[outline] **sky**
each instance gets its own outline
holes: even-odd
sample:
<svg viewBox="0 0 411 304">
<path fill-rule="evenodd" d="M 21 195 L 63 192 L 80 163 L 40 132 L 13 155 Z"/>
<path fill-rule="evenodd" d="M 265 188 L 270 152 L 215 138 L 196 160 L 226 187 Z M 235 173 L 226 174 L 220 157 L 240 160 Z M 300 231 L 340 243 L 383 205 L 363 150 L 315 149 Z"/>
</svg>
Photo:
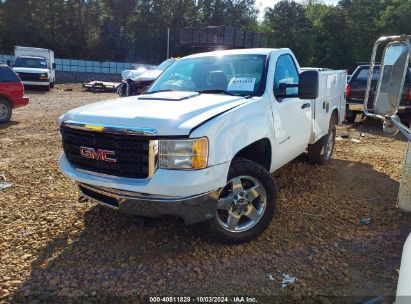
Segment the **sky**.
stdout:
<svg viewBox="0 0 411 304">
<path fill-rule="evenodd" d="M 273 7 L 275 4 L 276 3 L 280 1 L 281 0 L 256 0 L 257 5 L 259 9 L 260 10 L 258 19 L 261 21 L 262 20 L 264 15 L 264 11 L 266 7 Z M 339 0 L 322 0 L 323 3 L 328 4 L 333 4 L 333 5 L 337 4 Z M 297 2 L 303 2 L 303 0 L 297 0 Z"/>
</svg>

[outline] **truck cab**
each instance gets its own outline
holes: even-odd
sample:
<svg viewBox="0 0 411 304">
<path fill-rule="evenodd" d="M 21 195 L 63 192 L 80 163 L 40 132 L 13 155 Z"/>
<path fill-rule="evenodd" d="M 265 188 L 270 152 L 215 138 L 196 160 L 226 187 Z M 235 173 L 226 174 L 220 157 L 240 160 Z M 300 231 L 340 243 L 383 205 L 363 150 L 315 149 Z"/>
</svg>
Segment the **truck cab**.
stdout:
<svg viewBox="0 0 411 304">
<path fill-rule="evenodd" d="M 12 69 L 17 73 L 25 86 L 38 86 L 46 88 L 48 90 L 54 86 L 55 80 L 55 73 L 54 52 L 47 49 L 15 46 L 15 62 Z"/>
<path fill-rule="evenodd" d="M 211 232 L 220 242 L 237 243 L 247 241 L 260 234 L 272 220 L 277 206 L 277 188 L 271 174 L 307 150 L 311 162 L 323 165 L 331 161 L 337 124 L 343 120 L 345 108 L 344 92 L 346 80 L 346 71 L 301 71 L 295 56 L 289 49 L 244 49 L 212 52 L 193 55 L 180 59 L 163 72 L 144 94 L 85 106 L 68 112 L 59 118 L 64 152 L 59 162 L 62 173 L 79 183 L 81 201 L 88 199 L 121 211 L 147 216 L 175 215 L 181 217 L 188 224 L 207 221 Z"/>
</svg>

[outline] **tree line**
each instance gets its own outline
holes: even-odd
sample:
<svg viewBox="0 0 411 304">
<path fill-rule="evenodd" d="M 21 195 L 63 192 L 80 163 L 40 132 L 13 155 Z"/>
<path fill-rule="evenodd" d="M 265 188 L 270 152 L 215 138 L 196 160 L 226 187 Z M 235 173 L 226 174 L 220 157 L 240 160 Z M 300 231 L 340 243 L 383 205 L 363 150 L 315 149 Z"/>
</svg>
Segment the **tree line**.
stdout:
<svg viewBox="0 0 411 304">
<path fill-rule="evenodd" d="M 199 51 L 178 44 L 178 29 L 182 27 L 198 27 L 212 25 L 228 25 L 265 33 L 269 38 L 269 47 L 290 47 L 294 52 L 303 66 L 320 66 L 334 68 L 353 68 L 359 62 L 369 61 L 372 43 L 381 35 L 406 33 L 411 34 L 411 0 L 340 0 L 337 5 L 327 5 L 319 0 L 306 0 L 301 3 L 291 0 L 282 0 L 265 10 L 263 20 L 258 20 L 257 0 L 2 0 L 0 4 L 0 53 L 12 53 L 15 45 L 43 47 L 53 49 L 57 57 L 111 61 L 130 61 L 152 63 L 158 63 L 166 57 L 167 27 L 171 32 L 170 50 L 172 56 L 180 56 Z"/>
</svg>

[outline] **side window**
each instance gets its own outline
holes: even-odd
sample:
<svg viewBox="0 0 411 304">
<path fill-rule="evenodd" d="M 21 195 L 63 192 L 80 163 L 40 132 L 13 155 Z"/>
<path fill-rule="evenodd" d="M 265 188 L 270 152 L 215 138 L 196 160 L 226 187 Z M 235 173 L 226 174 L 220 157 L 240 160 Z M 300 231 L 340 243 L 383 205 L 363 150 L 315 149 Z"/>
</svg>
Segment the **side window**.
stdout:
<svg viewBox="0 0 411 304">
<path fill-rule="evenodd" d="M 286 54 L 279 57 L 277 61 L 274 78 L 274 94 L 277 95 L 280 93 L 279 87 L 281 83 L 292 84 L 298 84 L 299 78 L 298 72 L 294 62 L 291 56 Z M 294 95 L 298 94 L 298 88 L 286 88 L 286 95 Z"/>
<path fill-rule="evenodd" d="M 20 82 L 20 80 L 19 78 L 9 67 L 5 66 L 0 66 L 0 82 Z"/>
<path fill-rule="evenodd" d="M 358 72 L 358 73 L 353 80 L 363 81 L 367 81 L 368 80 L 369 68 L 367 67 L 362 69 Z M 374 67 L 373 72 L 372 80 L 376 81 L 377 79 L 378 81 L 379 71 L 379 67 L 377 66 L 378 67 Z"/>
</svg>

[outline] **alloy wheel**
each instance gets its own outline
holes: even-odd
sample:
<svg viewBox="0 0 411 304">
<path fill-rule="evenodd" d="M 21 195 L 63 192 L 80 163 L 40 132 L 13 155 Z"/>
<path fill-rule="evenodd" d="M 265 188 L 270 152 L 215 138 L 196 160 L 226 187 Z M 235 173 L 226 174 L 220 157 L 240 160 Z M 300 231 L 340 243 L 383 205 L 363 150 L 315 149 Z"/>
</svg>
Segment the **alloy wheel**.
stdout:
<svg viewBox="0 0 411 304">
<path fill-rule="evenodd" d="M 254 177 L 245 175 L 232 178 L 220 192 L 220 196 L 218 200 L 217 211 L 217 222 L 226 230 L 230 232 L 242 232 L 254 227 L 263 216 L 267 205 L 267 195 L 264 186 Z"/>
</svg>

